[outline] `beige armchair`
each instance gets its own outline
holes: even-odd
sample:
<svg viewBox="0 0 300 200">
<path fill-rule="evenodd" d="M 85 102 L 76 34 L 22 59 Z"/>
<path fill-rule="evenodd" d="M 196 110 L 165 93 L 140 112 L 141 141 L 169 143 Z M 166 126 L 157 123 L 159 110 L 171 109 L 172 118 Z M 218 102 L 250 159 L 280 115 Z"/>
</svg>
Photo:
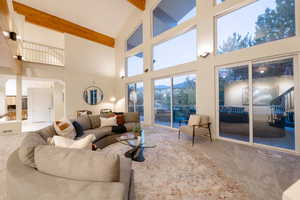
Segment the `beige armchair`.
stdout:
<svg viewBox="0 0 300 200">
<path fill-rule="evenodd" d="M 181 122 L 184 122 L 182 121 L 180 122 L 179 127 L 178 135 L 178 139 L 180 139 L 181 133 L 183 133 L 189 135 L 193 137 L 192 145 L 194 145 L 195 135 L 209 135 L 211 142 L 213 141 L 210 127 L 211 126 L 211 122 L 209 122 L 209 116 L 203 115 L 191 115 L 188 121 L 186 120 L 188 123 L 187 125 L 183 126 L 181 126 Z"/>
</svg>

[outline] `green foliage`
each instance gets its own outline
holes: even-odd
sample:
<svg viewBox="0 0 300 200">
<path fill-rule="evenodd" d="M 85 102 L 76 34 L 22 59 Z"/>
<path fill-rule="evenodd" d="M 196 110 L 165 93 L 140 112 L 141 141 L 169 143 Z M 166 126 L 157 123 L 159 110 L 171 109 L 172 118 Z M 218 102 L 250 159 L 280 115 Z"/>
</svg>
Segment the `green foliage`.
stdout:
<svg viewBox="0 0 300 200">
<path fill-rule="evenodd" d="M 284 38 L 290 37 L 295 35 L 295 0 L 276 0 L 276 5 L 277 3 L 276 9 L 272 10 L 273 9 L 266 9 L 264 14 L 259 16 L 256 23 L 255 44 L 259 44 Z"/>
<path fill-rule="evenodd" d="M 252 38 L 249 33 L 245 34 L 247 35 L 243 37 L 241 35 L 237 33 L 233 33 L 233 34 L 231 37 L 227 38 L 227 41 L 224 41 L 222 46 L 218 48 L 218 54 L 223 54 L 221 53 L 229 52 L 240 49 L 249 47 L 254 45 Z"/>
<path fill-rule="evenodd" d="M 271 9 L 267 8 L 264 13 L 258 16 L 256 23 L 256 30 L 253 38 L 248 32 L 245 36 L 242 36 L 236 32 L 230 37 L 225 41 L 223 43 L 218 49 L 218 54 L 223 54 L 221 53 L 229 52 L 240 49 L 250 47 L 255 45 L 290 37 L 295 35 L 295 0 L 276 0 L 276 9 Z"/>
</svg>

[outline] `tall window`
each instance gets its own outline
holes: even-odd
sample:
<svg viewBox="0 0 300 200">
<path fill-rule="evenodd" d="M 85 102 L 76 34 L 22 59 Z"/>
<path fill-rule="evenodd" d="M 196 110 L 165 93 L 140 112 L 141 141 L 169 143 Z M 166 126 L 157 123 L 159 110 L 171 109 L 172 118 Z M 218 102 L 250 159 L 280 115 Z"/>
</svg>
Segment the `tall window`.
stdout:
<svg viewBox="0 0 300 200">
<path fill-rule="evenodd" d="M 244 48 L 246 48 L 260 44 L 294 36 L 295 36 L 295 0 L 258 0 L 258 1 L 217 19 L 217 53 L 221 54 Z"/>
<path fill-rule="evenodd" d="M 196 16 L 196 0 L 162 0 L 158 5 L 153 11 L 153 35 L 154 37 L 190 19 L 195 16 Z"/>
<path fill-rule="evenodd" d="M 226 0 L 215 0 L 216 4 L 219 4 L 225 1 Z"/>
<path fill-rule="evenodd" d="M 136 82 L 138 83 L 133 83 L 128 85 L 128 111 L 131 112 L 139 112 L 141 121 L 144 121 L 144 89 L 143 82 Z"/>
<path fill-rule="evenodd" d="M 185 33 L 167 41 L 154 46 L 153 49 L 153 69 L 156 70 L 167 68 L 169 67 L 194 61 L 197 59 L 197 33 L 196 29 L 193 29 Z"/>
<path fill-rule="evenodd" d="M 178 129 L 180 123 L 184 124 L 191 114 L 196 114 L 196 75 L 192 74 L 191 75 L 177 76 L 170 78 L 162 79 L 154 81 L 154 86 L 155 94 L 154 99 L 155 123 L 166 126 L 171 126 Z"/>
<path fill-rule="evenodd" d="M 138 75 L 143 73 L 144 66 L 143 61 L 143 53 L 139 53 L 135 55 L 127 58 L 127 60 L 126 67 L 127 65 L 126 73 L 128 77 Z"/>
<path fill-rule="evenodd" d="M 141 24 L 137 29 L 129 38 L 127 41 L 127 50 L 130 50 L 138 46 L 143 43 L 143 25 Z"/>
</svg>

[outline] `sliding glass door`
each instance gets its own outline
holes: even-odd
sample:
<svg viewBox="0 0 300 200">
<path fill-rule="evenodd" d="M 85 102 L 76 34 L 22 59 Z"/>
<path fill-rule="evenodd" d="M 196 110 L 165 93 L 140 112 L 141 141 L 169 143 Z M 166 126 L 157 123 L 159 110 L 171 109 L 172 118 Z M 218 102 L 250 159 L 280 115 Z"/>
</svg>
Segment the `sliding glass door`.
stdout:
<svg viewBox="0 0 300 200">
<path fill-rule="evenodd" d="M 243 65 L 245 66 L 241 66 L 226 68 L 222 68 L 218 71 L 219 79 L 219 129 L 219 135 L 223 137 L 249 142 L 249 105 L 248 92 L 249 94 L 248 65 Z"/>
<path fill-rule="evenodd" d="M 254 143 L 263 144 L 278 147 L 295 150 L 295 133 L 294 129 L 295 125 L 294 116 L 295 116 L 294 107 L 294 84 L 293 59 L 286 59 L 282 60 L 278 60 L 270 62 L 253 63 L 252 73 L 253 81 L 253 133 Z"/>
<path fill-rule="evenodd" d="M 223 67 L 217 68 L 218 84 L 218 108 L 219 121 L 218 119 L 219 136 L 226 138 L 287 149 L 291 150 L 295 150 L 295 108 L 294 61 L 293 57 L 268 61 L 252 62 L 246 65 L 233 67 Z"/>
<path fill-rule="evenodd" d="M 154 91 L 155 89 L 154 96 L 154 119 L 155 123 L 160 125 L 167 126 L 171 126 L 171 87 L 172 89 L 171 82 L 171 78 L 167 78 L 165 79 L 155 80 L 154 83 Z"/>
<path fill-rule="evenodd" d="M 139 112 L 141 121 L 144 121 L 144 87 L 143 82 L 136 82 L 138 83 L 134 83 L 128 84 L 128 105 L 128 112 Z"/>
<path fill-rule="evenodd" d="M 185 75 L 156 80 L 154 82 L 154 120 L 156 124 L 178 128 L 180 123 L 184 124 L 188 120 L 190 115 L 196 113 L 196 74 L 191 74 L 189 75 Z"/>
<path fill-rule="evenodd" d="M 178 76 L 174 77 L 173 80 L 173 86 L 172 91 L 173 99 L 172 97 L 173 102 L 172 107 L 173 118 L 173 122 L 172 126 L 175 128 L 179 128 L 180 123 L 182 124 L 186 123 L 186 120 L 188 120 L 190 115 L 196 113 L 196 75 L 192 74 L 193 75 Z"/>
</svg>

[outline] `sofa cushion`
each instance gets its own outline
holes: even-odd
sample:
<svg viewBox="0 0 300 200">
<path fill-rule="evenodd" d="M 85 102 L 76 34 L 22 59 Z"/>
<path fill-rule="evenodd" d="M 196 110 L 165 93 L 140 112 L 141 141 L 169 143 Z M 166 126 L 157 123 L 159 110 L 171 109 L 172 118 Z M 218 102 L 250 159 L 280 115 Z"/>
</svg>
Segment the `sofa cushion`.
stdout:
<svg viewBox="0 0 300 200">
<path fill-rule="evenodd" d="M 87 130 L 92 128 L 90 120 L 88 116 L 86 115 L 87 116 L 82 116 L 77 119 L 76 121 L 82 126 L 83 130 Z"/>
<path fill-rule="evenodd" d="M 124 125 L 129 133 L 131 131 L 136 127 L 139 126 L 139 123 L 133 122 L 128 122 L 130 123 L 125 123 Z"/>
<path fill-rule="evenodd" d="M 118 182 L 106 182 L 84 181 L 79 181 L 45 174 L 40 172 L 33 168 L 24 165 L 18 158 L 18 152 L 12 153 L 7 162 L 7 171 L 6 169 L 7 181 L 7 199 L 14 200 L 124 200 L 124 196 L 128 196 L 124 192 L 125 184 Z"/>
<path fill-rule="evenodd" d="M 140 122 L 139 113 L 137 112 L 127 112 L 129 113 L 124 113 L 125 121 L 126 123 L 131 122 Z"/>
<path fill-rule="evenodd" d="M 96 138 L 96 140 L 103 138 L 104 136 L 111 135 L 112 131 L 112 127 L 104 127 L 100 128 L 92 129 L 84 131 L 85 135 L 93 134 Z"/>
<path fill-rule="evenodd" d="M 24 164 L 32 167 L 36 167 L 34 159 L 34 150 L 37 146 L 41 145 L 45 145 L 47 144 L 46 142 L 41 135 L 35 132 L 31 132 L 33 133 L 27 133 L 20 146 L 18 152 L 20 161 Z"/>
<path fill-rule="evenodd" d="M 49 126 L 37 131 L 37 133 L 38 133 L 42 136 L 45 141 L 49 140 L 47 139 L 54 136 L 55 134 L 56 136 L 56 132 L 53 125 L 51 125 Z"/>
<path fill-rule="evenodd" d="M 99 128 L 101 124 L 100 117 L 100 115 L 89 115 L 90 123 L 91 123 L 91 127 L 92 129 L 97 128 Z"/>
<path fill-rule="evenodd" d="M 100 152 L 96 152 L 85 150 L 73 149 L 61 148 L 50 146 L 39 146 L 35 148 L 34 158 L 38 170 L 44 173 L 56 176 L 75 180 L 84 181 L 91 181 L 114 182 L 119 181 L 120 173 L 120 159 L 118 155 L 107 155 Z"/>
</svg>

